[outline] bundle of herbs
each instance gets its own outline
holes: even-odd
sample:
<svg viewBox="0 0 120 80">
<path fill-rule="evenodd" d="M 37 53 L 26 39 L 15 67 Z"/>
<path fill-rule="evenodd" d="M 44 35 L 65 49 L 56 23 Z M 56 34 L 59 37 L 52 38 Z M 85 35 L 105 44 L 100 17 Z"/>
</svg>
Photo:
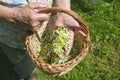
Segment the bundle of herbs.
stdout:
<svg viewBox="0 0 120 80">
<path fill-rule="evenodd" d="M 37 46 L 37 57 L 39 58 L 44 62 L 51 64 L 60 64 L 64 63 L 70 59 L 71 57 L 71 55 L 67 56 L 65 55 L 65 51 L 71 48 L 67 45 L 69 45 L 69 29 L 68 31 L 67 27 L 59 26 L 56 30 L 52 31 L 46 31 L 46 33 L 45 33 L 43 38 L 41 40 L 41 44 Z"/>
</svg>

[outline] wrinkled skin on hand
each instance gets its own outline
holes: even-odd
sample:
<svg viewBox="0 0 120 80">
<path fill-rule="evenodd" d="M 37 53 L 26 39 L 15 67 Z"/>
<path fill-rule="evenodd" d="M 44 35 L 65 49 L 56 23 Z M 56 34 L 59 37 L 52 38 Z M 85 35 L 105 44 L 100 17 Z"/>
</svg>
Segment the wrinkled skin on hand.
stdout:
<svg viewBox="0 0 120 80">
<path fill-rule="evenodd" d="M 58 26 L 65 25 L 68 27 L 69 31 L 69 36 L 70 40 L 69 41 L 69 46 L 68 44 L 69 48 L 69 49 L 65 51 L 65 55 L 68 56 L 71 50 L 73 44 L 74 38 L 74 31 L 76 31 L 81 35 L 85 37 L 87 35 L 82 31 L 81 31 L 80 27 L 77 21 L 70 16 L 64 13 L 58 13 L 58 15 L 55 25 L 57 29 Z"/>
<path fill-rule="evenodd" d="M 40 27 L 43 21 L 48 20 L 49 17 L 47 13 L 39 13 L 35 12 L 35 8 L 36 9 L 46 8 L 46 6 L 40 3 L 30 3 L 21 8 L 18 8 L 15 14 L 15 20 L 22 23 L 26 24 L 30 30 L 35 31 Z"/>
</svg>

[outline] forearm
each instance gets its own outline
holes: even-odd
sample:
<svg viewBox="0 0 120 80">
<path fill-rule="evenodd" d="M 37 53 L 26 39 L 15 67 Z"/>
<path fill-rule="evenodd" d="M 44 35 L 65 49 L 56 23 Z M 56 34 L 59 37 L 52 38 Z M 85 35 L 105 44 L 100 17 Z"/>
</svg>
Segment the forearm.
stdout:
<svg viewBox="0 0 120 80">
<path fill-rule="evenodd" d="M 67 9 L 71 9 L 70 0 L 56 0 L 56 3 L 58 7 L 66 8 Z"/>
<path fill-rule="evenodd" d="M 10 8 L 2 5 L 0 5 L 0 19 L 4 19 L 8 21 L 14 22 L 14 20 L 13 17 L 14 19 L 15 9 L 14 8 Z"/>
</svg>

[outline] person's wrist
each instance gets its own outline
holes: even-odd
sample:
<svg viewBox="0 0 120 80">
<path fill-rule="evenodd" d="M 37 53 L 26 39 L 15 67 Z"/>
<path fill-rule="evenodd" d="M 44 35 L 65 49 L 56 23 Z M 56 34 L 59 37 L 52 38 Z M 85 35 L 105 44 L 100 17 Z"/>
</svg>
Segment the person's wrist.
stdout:
<svg viewBox="0 0 120 80">
<path fill-rule="evenodd" d="M 65 13 L 61 12 L 58 12 L 57 15 L 62 18 L 66 18 L 70 16 L 69 15 Z"/>
<path fill-rule="evenodd" d="M 11 16 L 13 21 L 17 22 L 20 21 L 22 16 L 21 15 L 20 8 L 18 8 L 13 11 L 15 11 L 12 16 Z"/>
<path fill-rule="evenodd" d="M 70 0 L 56 0 L 57 7 L 65 8 L 66 9 L 71 10 L 71 7 Z"/>
<path fill-rule="evenodd" d="M 15 17 L 17 10 L 18 9 L 11 8 L 9 9 L 8 10 L 5 17 L 6 20 L 12 22 L 16 22 Z"/>
</svg>

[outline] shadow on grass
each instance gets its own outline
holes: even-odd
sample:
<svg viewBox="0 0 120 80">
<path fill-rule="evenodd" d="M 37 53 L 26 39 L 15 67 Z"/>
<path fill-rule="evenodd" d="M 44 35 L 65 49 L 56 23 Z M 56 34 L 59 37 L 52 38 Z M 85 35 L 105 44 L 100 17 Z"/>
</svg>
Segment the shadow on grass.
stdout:
<svg viewBox="0 0 120 80">
<path fill-rule="evenodd" d="M 8 58 L 2 50 L 0 47 L 0 80 L 19 80 L 20 78 L 19 77 L 14 70 L 14 67 L 11 62 L 10 62 Z"/>
</svg>

